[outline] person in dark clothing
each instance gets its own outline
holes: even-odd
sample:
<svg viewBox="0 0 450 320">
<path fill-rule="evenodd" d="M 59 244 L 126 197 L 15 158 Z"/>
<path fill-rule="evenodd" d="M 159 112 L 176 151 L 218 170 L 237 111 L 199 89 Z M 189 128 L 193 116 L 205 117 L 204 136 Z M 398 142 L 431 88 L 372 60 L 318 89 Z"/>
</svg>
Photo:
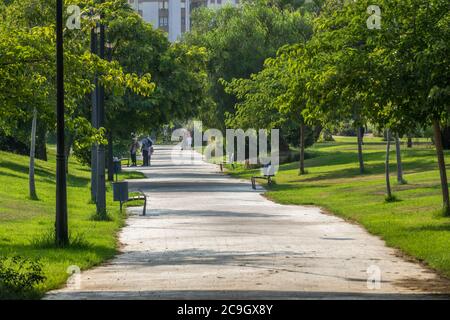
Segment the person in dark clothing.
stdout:
<svg viewBox="0 0 450 320">
<path fill-rule="evenodd" d="M 142 149 L 143 159 L 144 161 L 143 166 L 150 166 L 150 161 L 151 151 L 153 144 L 153 142 L 150 137 L 147 137 L 142 140 Z"/>
<path fill-rule="evenodd" d="M 131 166 L 133 167 L 137 166 L 137 156 L 136 156 L 140 146 L 138 141 L 137 138 L 133 138 L 132 142 L 130 146 L 131 164 L 132 162 Z"/>
</svg>

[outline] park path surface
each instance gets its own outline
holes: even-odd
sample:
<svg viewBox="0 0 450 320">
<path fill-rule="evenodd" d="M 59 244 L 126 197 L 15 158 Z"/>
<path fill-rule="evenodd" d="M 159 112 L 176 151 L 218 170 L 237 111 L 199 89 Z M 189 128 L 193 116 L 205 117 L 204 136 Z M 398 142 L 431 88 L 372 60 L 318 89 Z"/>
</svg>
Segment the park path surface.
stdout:
<svg viewBox="0 0 450 320">
<path fill-rule="evenodd" d="M 449 282 L 418 264 L 404 259 L 396 250 L 386 247 L 383 241 L 369 234 L 360 226 L 346 222 L 340 218 L 324 213 L 316 207 L 281 205 L 272 202 L 262 197 L 263 189 L 252 190 L 249 182 L 232 178 L 220 173 L 217 166 L 203 162 L 195 152 L 176 150 L 169 146 L 158 146 L 150 168 L 139 168 L 148 178 L 130 182 L 130 189 L 143 189 L 150 199 L 146 216 L 141 216 L 142 208 L 130 208 L 127 223 L 120 233 L 121 253 L 112 260 L 99 267 L 83 272 L 78 286 L 74 285 L 48 293 L 46 299 L 294 299 L 309 299 L 422 298 L 449 297 L 433 294 L 449 291 Z M 381 288 L 372 290 L 367 287 L 368 270 L 381 271 Z M 185 158 L 194 155 L 195 160 L 190 165 L 171 162 L 171 153 Z"/>
</svg>

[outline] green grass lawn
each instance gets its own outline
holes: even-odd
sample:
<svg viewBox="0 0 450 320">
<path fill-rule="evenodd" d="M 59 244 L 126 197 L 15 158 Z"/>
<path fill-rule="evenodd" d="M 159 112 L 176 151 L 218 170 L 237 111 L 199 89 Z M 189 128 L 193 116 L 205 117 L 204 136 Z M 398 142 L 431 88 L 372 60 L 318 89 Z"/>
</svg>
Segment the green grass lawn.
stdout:
<svg viewBox="0 0 450 320">
<path fill-rule="evenodd" d="M 391 153 L 391 181 L 394 193 L 399 201 L 388 203 L 384 201 L 385 193 L 384 171 L 385 143 L 379 138 L 365 138 L 364 153 L 366 172 L 363 176 L 359 174 L 356 139 L 352 137 L 335 137 L 336 142 L 318 143 L 307 149 L 309 157 L 305 162 L 307 175 L 298 176 L 298 163 L 283 164 L 275 178 L 275 184 L 268 189 L 267 197 L 277 202 L 285 204 L 316 205 L 346 219 L 358 222 L 370 232 L 383 238 L 389 246 L 401 249 L 405 253 L 427 263 L 431 267 L 445 275 L 450 277 L 450 217 L 444 217 L 439 213 L 441 208 L 441 192 L 435 152 L 433 147 L 423 141 L 410 149 L 406 149 L 406 144 L 402 143 L 402 160 L 407 184 L 401 185 L 396 184 L 396 173 L 395 150 Z M 240 167 L 228 173 L 243 178 L 248 178 L 260 170 L 246 170 Z M 450 163 L 449 153 L 446 162 Z"/>
<path fill-rule="evenodd" d="M 38 297 L 46 291 L 59 287 L 64 284 L 68 276 L 66 271 L 69 266 L 77 264 L 82 270 L 99 264 L 115 255 L 118 243 L 116 237 L 117 232 L 123 224 L 124 216 L 119 213 L 119 204 L 112 201 L 112 190 L 108 182 L 107 207 L 110 219 L 106 221 L 96 221 L 93 217 L 95 213 L 95 205 L 90 202 L 90 168 L 80 165 L 72 156 L 70 159 L 67 191 L 68 195 L 68 208 L 69 230 L 73 239 L 77 238 L 82 240 L 83 245 L 61 249 L 53 248 L 43 248 L 35 244 L 41 239 L 52 232 L 55 219 L 55 148 L 49 147 L 49 162 L 36 160 L 36 184 L 39 201 L 33 201 L 28 198 L 28 169 L 29 158 L 0 151 L 0 256 L 10 256 L 19 255 L 32 258 L 41 258 L 46 278 L 45 282 L 38 287 L 36 293 L 31 297 Z M 120 174 L 120 179 L 140 178 L 144 176 L 137 172 Z"/>
</svg>

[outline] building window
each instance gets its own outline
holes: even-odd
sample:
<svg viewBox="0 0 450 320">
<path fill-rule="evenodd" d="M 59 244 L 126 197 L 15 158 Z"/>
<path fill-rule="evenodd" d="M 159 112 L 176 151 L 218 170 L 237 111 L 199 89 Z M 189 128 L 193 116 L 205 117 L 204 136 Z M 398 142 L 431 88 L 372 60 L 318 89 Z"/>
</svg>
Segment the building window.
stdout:
<svg viewBox="0 0 450 320">
<path fill-rule="evenodd" d="M 168 17 L 160 17 L 159 22 L 159 26 L 162 27 L 167 27 L 168 25 Z"/>
<path fill-rule="evenodd" d="M 167 32 L 168 32 L 168 24 L 169 26 L 168 17 L 169 16 L 168 9 L 168 1 L 164 0 L 160 1 L 159 2 L 159 28 Z"/>
<path fill-rule="evenodd" d="M 184 33 L 186 32 L 186 9 L 187 8 L 183 7 L 181 9 L 181 32 Z M 184 4 L 183 2 L 182 4 Z"/>
<path fill-rule="evenodd" d="M 168 1 L 160 1 L 159 4 L 159 9 L 168 9 Z"/>
</svg>

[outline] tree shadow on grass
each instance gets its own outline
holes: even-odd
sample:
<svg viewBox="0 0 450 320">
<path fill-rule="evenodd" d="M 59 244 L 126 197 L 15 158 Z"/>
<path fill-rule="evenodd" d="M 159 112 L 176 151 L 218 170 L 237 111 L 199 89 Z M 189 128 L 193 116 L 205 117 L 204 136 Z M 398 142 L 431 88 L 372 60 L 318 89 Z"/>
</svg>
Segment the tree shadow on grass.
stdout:
<svg viewBox="0 0 450 320">
<path fill-rule="evenodd" d="M 450 232 L 450 223 L 442 223 L 444 224 L 436 225 L 428 225 L 412 227 L 408 227 L 407 230 L 412 232 L 421 231 L 427 231 Z M 450 220 L 450 217 L 448 217 L 448 220 Z"/>
<path fill-rule="evenodd" d="M 379 163 L 366 164 L 364 173 L 362 175 L 359 171 L 359 168 L 355 166 L 354 168 L 349 168 L 320 173 L 310 177 L 305 176 L 305 178 L 292 181 L 293 182 L 311 182 L 330 179 L 355 178 L 359 177 L 363 179 L 371 175 L 382 175 L 385 171 L 385 167 L 384 163 L 380 161 Z M 430 163 L 430 161 L 416 161 L 411 164 L 404 165 L 404 174 L 408 174 L 421 173 L 425 171 L 437 169 L 435 168 L 434 163 Z M 390 165 L 391 172 L 396 172 L 396 164 L 394 163 Z M 333 163 L 334 166 L 337 163 Z"/>
<path fill-rule="evenodd" d="M 299 192 L 297 191 L 303 189 L 320 188 L 325 188 L 333 186 L 329 184 L 322 184 L 306 185 L 298 184 L 293 188 L 292 184 L 280 184 L 276 183 L 278 184 L 273 184 L 270 186 L 265 185 L 264 187 L 269 191 L 279 192 L 286 191 Z"/>
<path fill-rule="evenodd" d="M 19 179 L 28 179 L 29 168 L 28 164 L 20 164 L 6 160 L 1 160 L 1 166 L 12 171 L 17 172 L 24 174 L 24 176 L 17 175 L 12 173 L 2 172 L 2 175 L 7 175 Z M 35 170 L 35 174 L 38 179 L 43 180 L 50 183 L 55 183 L 56 179 L 56 173 L 51 170 L 42 168 L 36 165 Z M 67 177 L 67 181 L 69 186 L 81 187 L 85 186 L 90 182 L 90 178 L 76 176 L 72 175 L 69 169 L 69 173 Z"/>
<path fill-rule="evenodd" d="M 46 247 L 45 246 L 41 247 L 32 243 L 32 239 L 26 243 L 22 244 L 8 243 L 2 243 L 0 246 L 0 251 L 4 256 L 15 255 L 21 255 L 33 258 L 45 258 L 46 261 L 53 262 L 61 262 L 70 261 L 70 256 L 73 254 L 81 254 L 86 255 L 90 253 L 97 255 L 112 257 L 117 253 L 117 249 L 101 245 L 95 245 L 88 242 L 88 245 L 79 245 L 63 247 L 52 246 Z"/>
</svg>

